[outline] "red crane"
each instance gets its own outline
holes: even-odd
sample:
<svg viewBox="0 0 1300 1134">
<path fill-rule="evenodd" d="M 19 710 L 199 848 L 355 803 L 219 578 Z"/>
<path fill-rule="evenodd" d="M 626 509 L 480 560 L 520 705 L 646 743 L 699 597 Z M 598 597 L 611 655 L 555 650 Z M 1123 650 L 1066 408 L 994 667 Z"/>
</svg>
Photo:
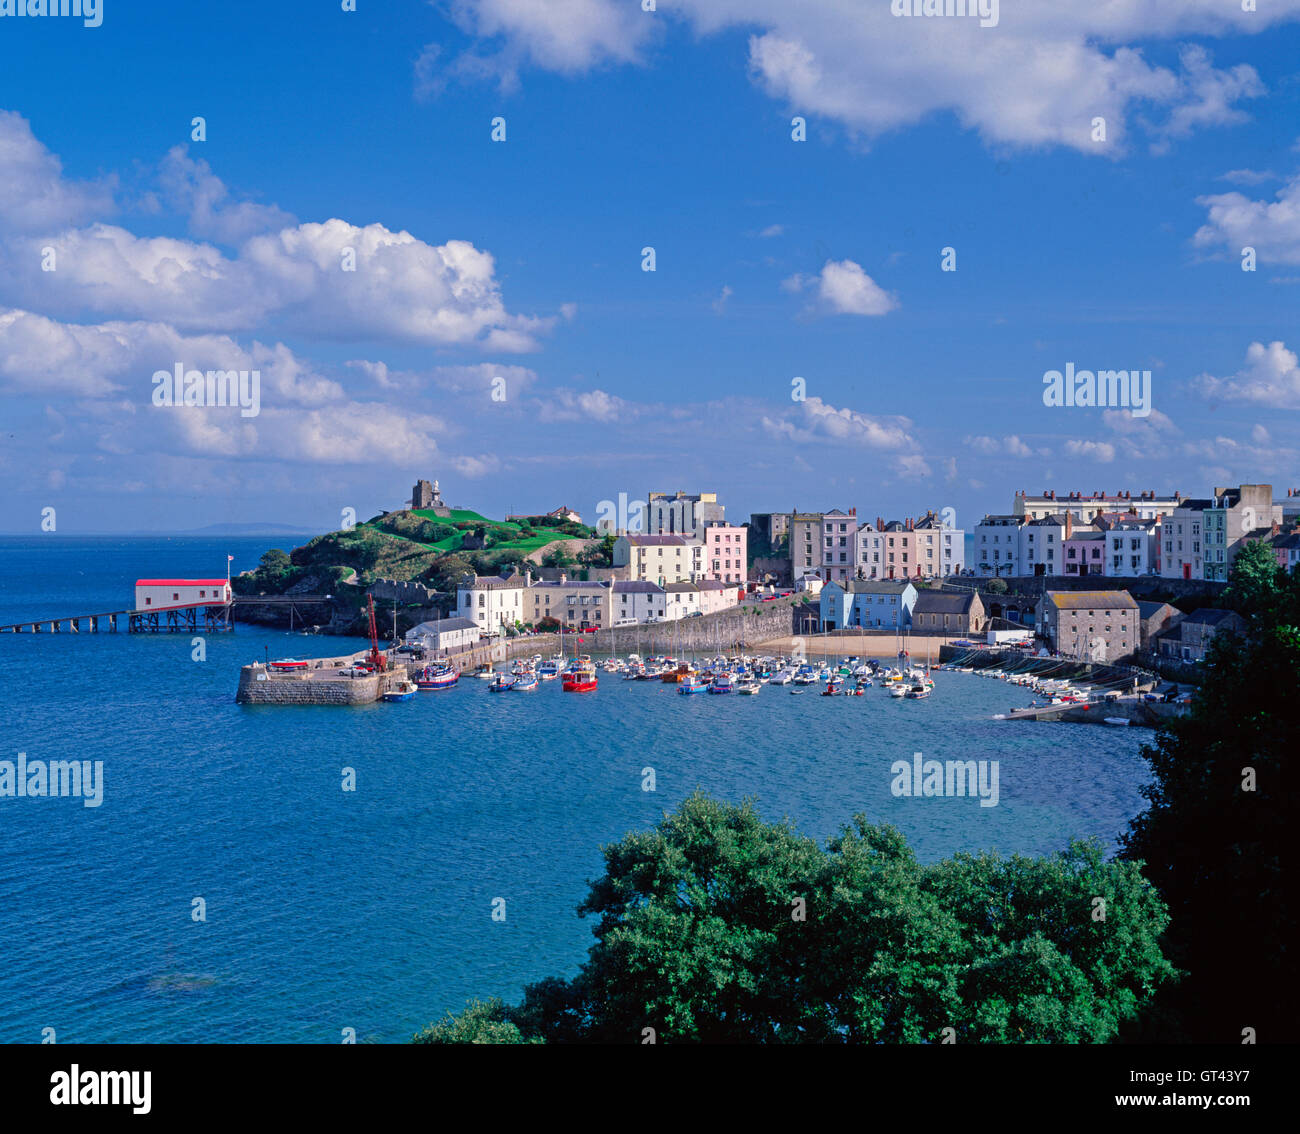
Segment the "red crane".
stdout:
<svg viewBox="0 0 1300 1134">
<path fill-rule="evenodd" d="M 368 595 L 369 613 L 369 628 L 371 643 L 371 651 L 367 659 L 376 672 L 384 672 L 386 668 L 386 658 L 380 651 L 378 646 L 377 631 L 373 601 L 373 597 Z"/>
</svg>

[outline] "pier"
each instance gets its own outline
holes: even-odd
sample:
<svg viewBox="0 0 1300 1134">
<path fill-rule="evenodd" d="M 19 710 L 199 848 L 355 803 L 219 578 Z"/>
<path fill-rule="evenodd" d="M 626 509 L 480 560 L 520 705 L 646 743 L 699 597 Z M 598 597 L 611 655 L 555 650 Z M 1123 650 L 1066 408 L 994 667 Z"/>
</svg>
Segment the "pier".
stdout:
<svg viewBox="0 0 1300 1134">
<path fill-rule="evenodd" d="M 169 610 L 128 610 L 28 620 L 0 626 L 0 633 L 65 633 L 77 634 L 116 633 L 123 626 L 128 633 L 210 633 L 230 630 L 229 608 L 225 606 L 203 607 L 191 607 Z"/>
</svg>

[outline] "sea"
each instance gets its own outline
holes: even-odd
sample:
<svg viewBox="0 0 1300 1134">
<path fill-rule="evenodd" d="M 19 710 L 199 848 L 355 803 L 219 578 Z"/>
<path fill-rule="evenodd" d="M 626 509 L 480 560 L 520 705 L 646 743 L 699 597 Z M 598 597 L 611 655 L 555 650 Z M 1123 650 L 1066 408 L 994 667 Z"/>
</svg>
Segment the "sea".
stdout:
<svg viewBox="0 0 1300 1134">
<path fill-rule="evenodd" d="M 1028 694 L 999 682 L 940 671 L 930 700 L 892 700 L 878 687 L 863 697 L 824 698 L 767 685 L 757 697 L 678 696 L 672 686 L 602 677 L 594 694 L 566 694 L 552 681 L 529 693 L 492 694 L 476 679 L 402 703 L 355 707 L 252 708 L 234 703 L 239 667 L 257 659 L 338 655 L 365 641 L 240 626 L 195 643 L 189 634 L 0 634 L 3 705 L 0 759 L 102 761 L 102 803 L 91 808 L 80 798 L 0 798 L 0 1041 L 117 1043 L 402 1041 L 472 998 L 518 999 L 526 983 L 576 972 L 594 938 L 576 908 L 602 870 L 601 846 L 652 825 L 698 787 L 725 801 L 753 798 L 766 819 L 788 818 L 802 833 L 824 840 L 857 814 L 898 826 L 925 862 L 960 851 L 1041 854 L 1062 850 L 1071 838 L 1099 837 L 1109 850 L 1143 804 L 1145 730 L 994 721 L 993 714 L 1027 703 Z M 136 577 L 213 577 L 254 567 L 265 549 L 300 542 L 291 538 L 73 538 L 0 538 L 0 623 L 130 608 Z M 998 760 L 999 805 L 982 808 L 976 798 L 898 798 L 890 793 L 892 762 L 923 758 Z"/>
</svg>

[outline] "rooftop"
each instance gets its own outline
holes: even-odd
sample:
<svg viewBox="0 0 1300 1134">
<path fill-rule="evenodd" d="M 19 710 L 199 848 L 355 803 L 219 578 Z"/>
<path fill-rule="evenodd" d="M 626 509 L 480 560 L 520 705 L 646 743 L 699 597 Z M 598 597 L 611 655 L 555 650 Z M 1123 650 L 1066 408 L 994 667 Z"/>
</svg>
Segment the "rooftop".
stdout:
<svg viewBox="0 0 1300 1134">
<path fill-rule="evenodd" d="M 1069 592 L 1048 590 L 1044 597 L 1059 609 L 1066 610 L 1095 609 L 1136 609 L 1139 605 L 1127 591 L 1085 591 Z"/>
</svg>

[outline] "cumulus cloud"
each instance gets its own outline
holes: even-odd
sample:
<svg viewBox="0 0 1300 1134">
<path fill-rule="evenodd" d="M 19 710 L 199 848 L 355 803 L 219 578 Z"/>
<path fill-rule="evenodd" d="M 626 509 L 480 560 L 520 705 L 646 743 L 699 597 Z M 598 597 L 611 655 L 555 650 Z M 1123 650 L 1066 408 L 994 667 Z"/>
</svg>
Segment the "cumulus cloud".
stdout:
<svg viewBox="0 0 1300 1134">
<path fill-rule="evenodd" d="M 835 0 L 664 0 L 652 18 L 626 0 L 455 0 L 452 18 L 479 42 L 440 69 L 428 61 L 417 85 L 457 79 L 492 79 L 513 88 L 525 64 L 568 75 L 644 59 L 664 23 L 684 20 L 697 35 L 748 30 L 748 68 L 754 84 L 800 113 L 820 115 L 867 139 L 947 111 L 995 145 L 1065 145 L 1090 154 L 1116 153 L 1128 134 L 1135 107 L 1164 112 L 1145 124 L 1157 139 L 1182 136 L 1194 128 L 1239 121 L 1238 101 L 1260 93 L 1259 77 L 1246 65 L 1217 70 L 1202 47 L 1183 48 L 1177 69 L 1148 64 L 1141 47 L 1150 42 L 1180 42 L 1191 36 L 1251 35 L 1298 17 L 1300 0 L 1276 0 L 1249 13 L 1224 0 L 1111 0 L 1104 4 L 1020 3 L 993 28 L 981 28 L 977 19 L 917 19 L 893 17 L 890 3 Z M 1107 119 L 1107 145 L 1093 142 L 1090 123 L 1098 115 Z"/>
<path fill-rule="evenodd" d="M 112 212 L 114 181 L 110 179 L 88 182 L 69 180 L 63 176 L 61 162 L 35 137 L 27 120 L 15 112 L 0 110 L 0 232 L 44 233 Z"/>
<path fill-rule="evenodd" d="M 1036 455 L 1035 451 L 1017 435 L 1011 435 L 998 439 L 985 435 L 965 437 L 965 443 L 980 454 L 994 456 L 1008 456 L 1018 458 L 1028 458 Z M 1040 450 L 1037 455 L 1046 455 L 1045 451 Z"/>
<path fill-rule="evenodd" d="M 916 443 L 910 432 L 913 424 L 909 418 L 898 416 L 872 416 L 845 408 L 838 409 L 815 397 L 809 397 L 791 412 L 794 417 L 761 417 L 761 425 L 768 434 L 778 439 L 800 443 L 826 440 L 886 451 L 899 451 L 916 448 Z"/>
<path fill-rule="evenodd" d="M 794 292 L 816 289 L 816 301 L 807 309 L 808 313 L 845 314 L 868 316 L 884 315 L 898 307 L 897 299 L 876 284 L 856 262 L 847 259 L 840 261 L 828 261 L 816 277 L 795 274 L 782 282 L 783 289 Z"/>
<path fill-rule="evenodd" d="M 1230 256 L 1239 256 L 1243 247 L 1254 247 L 1259 261 L 1292 264 L 1300 263 L 1300 174 L 1277 191 L 1273 201 L 1252 199 L 1241 193 L 1235 192 L 1198 197 L 1196 202 L 1207 209 L 1207 221 L 1194 233 L 1194 246 L 1204 249 L 1223 250 Z"/>
<path fill-rule="evenodd" d="M 1257 404 L 1282 409 L 1300 409 L 1300 372 L 1296 353 L 1286 348 L 1282 341 L 1273 341 L 1266 346 L 1260 342 L 1252 342 L 1247 350 L 1245 365 L 1232 375 L 1222 378 L 1203 373 L 1192 384 L 1202 395 L 1209 399 Z"/>
<path fill-rule="evenodd" d="M 1101 463 L 1111 463 L 1115 457 L 1115 447 L 1111 443 L 1077 440 L 1066 441 L 1065 450 L 1068 456 L 1084 459 L 1088 459 Z"/>
<path fill-rule="evenodd" d="M 559 387 L 544 399 L 535 402 L 540 421 L 548 423 L 575 421 L 590 421 L 609 423 L 618 420 L 628 420 L 640 411 L 640 407 L 635 406 L 623 399 L 599 389 L 580 391 Z"/>
<path fill-rule="evenodd" d="M 63 179 L 58 161 L 32 135 L 27 122 L 13 114 L 0 114 L 0 302 L 67 320 L 90 314 L 115 319 L 165 322 L 184 331 L 228 332 L 253 329 L 273 316 L 290 330 L 343 339 L 385 338 L 425 346 L 469 346 L 509 353 L 532 350 L 560 318 L 517 315 L 506 310 L 490 253 L 455 238 L 436 245 L 379 224 L 358 226 L 336 218 L 320 223 L 293 224 L 290 216 L 273 207 L 236 202 L 205 162 L 192 159 L 182 146 L 170 150 L 159 171 L 165 201 L 188 216 L 192 229 L 227 244 L 243 241 L 230 256 L 213 244 L 169 237 L 146 237 L 105 222 L 78 225 L 92 209 L 109 207 L 103 193 Z M 44 247 L 53 248 L 57 270 L 42 271 Z"/>
<path fill-rule="evenodd" d="M 230 194 L 225 184 L 214 174 L 206 161 L 190 158 L 187 147 L 178 145 L 170 150 L 160 166 L 160 182 L 169 207 L 189 215 L 190 230 L 197 235 L 235 246 L 254 234 L 294 225 L 295 218 L 277 207 L 230 200 Z"/>
</svg>

